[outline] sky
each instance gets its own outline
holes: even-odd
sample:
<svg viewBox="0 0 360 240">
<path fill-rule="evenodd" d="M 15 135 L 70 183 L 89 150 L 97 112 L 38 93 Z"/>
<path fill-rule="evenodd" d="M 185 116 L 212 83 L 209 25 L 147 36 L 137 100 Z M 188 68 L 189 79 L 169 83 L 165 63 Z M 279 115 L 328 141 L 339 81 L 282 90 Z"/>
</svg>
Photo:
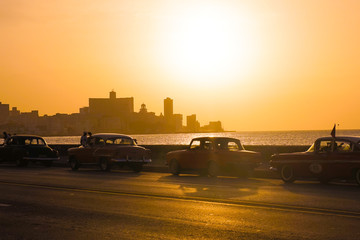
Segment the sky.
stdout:
<svg viewBox="0 0 360 240">
<path fill-rule="evenodd" d="M 0 8 L 0 101 L 23 111 L 39 110 L 39 115 L 78 112 L 81 107 L 88 106 L 88 98 L 106 98 L 112 90 L 117 91 L 117 97 L 134 97 L 136 112 L 144 102 L 149 110 L 158 114 L 163 113 L 163 99 L 169 97 L 174 100 L 174 113 L 184 114 L 184 125 L 187 115 L 195 114 L 202 125 L 220 120 L 226 130 L 245 131 L 331 129 L 334 123 L 339 124 L 339 129 L 360 129 L 360 1 L 353 0 L 291 0 L 130 0 L 70 0 L 1 0 Z"/>
</svg>

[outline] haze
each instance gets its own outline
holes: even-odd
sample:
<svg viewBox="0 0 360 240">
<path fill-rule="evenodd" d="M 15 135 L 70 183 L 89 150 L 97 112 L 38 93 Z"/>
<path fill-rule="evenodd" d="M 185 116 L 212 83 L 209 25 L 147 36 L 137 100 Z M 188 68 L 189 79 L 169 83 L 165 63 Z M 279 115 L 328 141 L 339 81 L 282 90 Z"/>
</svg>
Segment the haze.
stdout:
<svg viewBox="0 0 360 240">
<path fill-rule="evenodd" d="M 30 1 L 12 0 L 1 0 L 0 5 L 0 101 L 17 107 L 22 111 L 39 110 L 40 115 L 78 112 L 79 108 L 88 105 L 88 97 L 107 97 L 108 92 L 114 89 L 119 97 L 134 97 L 136 112 L 144 102 L 148 109 L 158 114 L 163 111 L 163 99 L 167 97 L 174 99 L 174 113 L 181 113 L 185 116 L 195 113 L 201 124 L 214 120 L 220 120 L 226 130 L 294 130 L 331 129 L 334 123 L 339 123 L 341 129 L 358 129 L 360 120 L 359 90 L 360 86 L 360 1 L 303 0 L 299 1 L 276 0 L 272 1 L 260 0 L 253 1 L 165 0 L 102 1 L 98 0 L 75 1 L 63 0 L 34 0 Z"/>
</svg>

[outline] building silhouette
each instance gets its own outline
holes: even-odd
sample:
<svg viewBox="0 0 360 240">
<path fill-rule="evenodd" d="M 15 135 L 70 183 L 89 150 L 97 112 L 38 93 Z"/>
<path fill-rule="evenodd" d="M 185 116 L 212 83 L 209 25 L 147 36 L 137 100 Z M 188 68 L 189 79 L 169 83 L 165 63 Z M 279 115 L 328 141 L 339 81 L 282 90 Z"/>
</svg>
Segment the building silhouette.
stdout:
<svg viewBox="0 0 360 240">
<path fill-rule="evenodd" d="M 130 134 L 157 133 L 198 132 L 216 132 L 223 131 L 220 121 L 211 122 L 207 125 L 201 127 L 199 122 L 196 119 L 196 114 L 191 115 L 186 117 L 187 125 L 183 126 L 183 114 L 174 114 L 173 99 L 167 97 L 164 101 L 164 114 L 157 115 L 153 112 L 149 112 L 145 103 L 142 104 L 138 112 L 134 111 L 134 97 L 122 98 L 116 98 L 116 91 L 111 91 L 108 98 L 89 98 L 89 106 L 85 106 L 79 109 L 79 113 L 65 114 L 58 113 L 52 116 L 45 115 L 41 117 L 36 109 L 30 112 L 22 112 L 15 107 L 10 110 L 9 104 L 2 104 L 0 101 L 0 131 L 5 131 L 13 133 L 21 133 L 34 134 L 46 136 L 55 135 L 81 135 L 83 131 L 100 132 L 116 132 Z"/>
<path fill-rule="evenodd" d="M 89 113 L 96 116 L 100 117 L 107 116 L 128 116 L 134 112 L 134 99 L 133 97 L 127 98 L 116 98 L 116 92 L 112 91 L 109 94 L 109 98 L 89 98 Z"/>
</svg>

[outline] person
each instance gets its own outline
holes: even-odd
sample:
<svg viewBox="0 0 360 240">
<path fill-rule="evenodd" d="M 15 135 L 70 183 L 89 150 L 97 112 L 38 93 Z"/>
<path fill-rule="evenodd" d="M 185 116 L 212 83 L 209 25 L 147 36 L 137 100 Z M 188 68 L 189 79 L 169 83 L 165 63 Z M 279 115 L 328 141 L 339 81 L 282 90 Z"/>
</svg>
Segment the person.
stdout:
<svg viewBox="0 0 360 240">
<path fill-rule="evenodd" d="M 92 134 L 91 132 L 86 133 L 88 134 L 88 136 L 86 140 L 86 144 L 89 145 L 90 145 L 90 142 Z"/>
<path fill-rule="evenodd" d="M 4 131 L 3 133 L 4 145 L 10 137 L 11 135 Z"/>
<path fill-rule="evenodd" d="M 81 135 L 80 144 L 85 147 L 87 143 L 87 132 L 84 131 L 82 137 Z"/>
</svg>

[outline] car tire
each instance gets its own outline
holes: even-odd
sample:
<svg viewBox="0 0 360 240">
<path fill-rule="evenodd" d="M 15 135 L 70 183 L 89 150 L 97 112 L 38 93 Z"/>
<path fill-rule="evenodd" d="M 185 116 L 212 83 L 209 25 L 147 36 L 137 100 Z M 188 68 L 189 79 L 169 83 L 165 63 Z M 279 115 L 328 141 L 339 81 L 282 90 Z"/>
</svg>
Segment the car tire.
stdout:
<svg viewBox="0 0 360 240">
<path fill-rule="evenodd" d="M 108 159 L 105 158 L 101 158 L 100 161 L 99 166 L 100 164 L 100 169 L 103 171 L 109 171 L 110 169 L 110 165 Z"/>
<path fill-rule="evenodd" d="M 143 167 L 143 164 L 139 163 L 135 163 L 137 164 L 133 164 L 131 167 L 131 168 L 133 171 L 133 172 L 137 173 L 142 171 Z"/>
<path fill-rule="evenodd" d="M 360 169 L 358 169 L 356 170 L 355 171 L 354 175 L 356 183 L 359 185 L 360 185 Z"/>
<path fill-rule="evenodd" d="M 169 169 L 170 173 L 172 173 L 174 175 L 179 175 L 180 173 L 180 167 L 178 161 L 175 159 L 171 160 L 171 161 L 169 165 Z"/>
<path fill-rule="evenodd" d="M 70 157 L 69 164 L 70 164 L 70 168 L 74 171 L 78 170 L 80 165 L 76 158 L 74 157 Z"/>
<path fill-rule="evenodd" d="M 208 176 L 211 177 L 217 177 L 219 174 L 219 168 L 218 163 L 214 161 L 210 161 L 208 165 Z"/>
<path fill-rule="evenodd" d="M 281 168 L 281 173 L 280 171 L 281 179 L 286 183 L 291 183 L 295 181 L 294 170 L 292 166 L 288 165 L 283 165 Z"/>
</svg>

